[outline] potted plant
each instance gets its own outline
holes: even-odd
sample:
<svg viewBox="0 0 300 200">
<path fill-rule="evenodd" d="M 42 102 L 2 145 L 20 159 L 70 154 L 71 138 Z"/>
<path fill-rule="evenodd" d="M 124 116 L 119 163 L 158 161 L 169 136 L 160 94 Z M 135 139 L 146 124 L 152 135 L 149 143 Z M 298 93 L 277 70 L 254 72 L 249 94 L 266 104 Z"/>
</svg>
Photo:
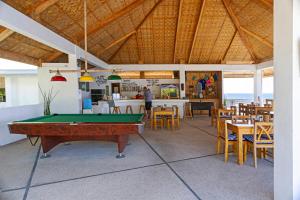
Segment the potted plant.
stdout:
<svg viewBox="0 0 300 200">
<path fill-rule="evenodd" d="M 50 110 L 51 103 L 54 99 L 58 93 L 57 91 L 53 96 L 53 87 L 51 87 L 51 89 L 47 92 L 42 90 L 39 84 L 39 88 L 43 98 L 44 108 L 44 115 L 47 116 L 45 115 L 50 115 L 51 113 L 51 108 Z"/>
</svg>

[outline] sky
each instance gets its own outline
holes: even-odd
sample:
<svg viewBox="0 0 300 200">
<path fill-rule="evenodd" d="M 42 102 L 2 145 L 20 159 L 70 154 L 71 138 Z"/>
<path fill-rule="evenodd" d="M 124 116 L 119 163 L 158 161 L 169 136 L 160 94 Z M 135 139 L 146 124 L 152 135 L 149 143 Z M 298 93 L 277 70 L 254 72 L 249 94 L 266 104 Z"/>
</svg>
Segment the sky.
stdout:
<svg viewBox="0 0 300 200">
<path fill-rule="evenodd" d="M 254 93 L 254 78 L 224 78 L 224 93 L 240 93 L 238 94 L 245 93 Z M 273 93 L 273 77 L 265 77 L 267 78 L 263 78 L 263 93 Z"/>
<path fill-rule="evenodd" d="M 13 61 L 0 58 L 0 70 L 26 70 L 24 69 L 32 70 L 37 69 L 37 66 L 26 64 L 25 63 L 17 62 Z"/>
</svg>

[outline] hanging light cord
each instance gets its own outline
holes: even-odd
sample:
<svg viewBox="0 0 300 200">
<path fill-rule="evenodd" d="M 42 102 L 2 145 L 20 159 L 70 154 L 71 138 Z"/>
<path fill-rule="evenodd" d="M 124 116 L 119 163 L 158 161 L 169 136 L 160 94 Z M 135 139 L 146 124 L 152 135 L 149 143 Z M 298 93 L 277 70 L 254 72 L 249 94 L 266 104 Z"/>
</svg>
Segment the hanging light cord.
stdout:
<svg viewBox="0 0 300 200">
<path fill-rule="evenodd" d="M 84 0 L 84 32 L 85 48 L 84 56 L 85 58 L 85 70 L 86 72 L 88 67 L 87 62 L 87 4 L 86 0 Z"/>
</svg>

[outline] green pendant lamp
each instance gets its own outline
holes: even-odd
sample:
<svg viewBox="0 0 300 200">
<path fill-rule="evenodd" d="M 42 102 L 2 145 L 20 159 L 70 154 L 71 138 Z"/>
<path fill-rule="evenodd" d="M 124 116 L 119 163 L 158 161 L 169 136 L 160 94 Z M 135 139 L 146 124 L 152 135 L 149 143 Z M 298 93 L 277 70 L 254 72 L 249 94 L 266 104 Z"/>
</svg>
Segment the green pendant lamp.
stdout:
<svg viewBox="0 0 300 200">
<path fill-rule="evenodd" d="M 108 76 L 108 80 L 113 80 L 113 81 L 117 80 L 121 80 L 122 79 L 121 76 L 120 76 L 116 74 L 111 74 L 113 75 Z"/>
</svg>

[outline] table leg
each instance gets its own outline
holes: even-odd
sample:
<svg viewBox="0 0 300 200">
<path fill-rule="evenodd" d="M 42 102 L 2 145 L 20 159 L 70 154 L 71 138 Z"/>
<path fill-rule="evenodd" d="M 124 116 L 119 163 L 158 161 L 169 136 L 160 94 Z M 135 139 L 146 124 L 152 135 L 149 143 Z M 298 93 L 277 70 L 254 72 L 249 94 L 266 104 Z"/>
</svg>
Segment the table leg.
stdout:
<svg viewBox="0 0 300 200">
<path fill-rule="evenodd" d="M 158 129 L 157 128 L 157 124 L 156 115 L 154 112 L 154 118 L 153 116 L 154 120 L 154 130 Z"/>
<path fill-rule="evenodd" d="M 242 165 L 243 163 L 243 134 L 238 131 L 237 132 L 237 140 L 238 138 L 237 144 L 238 142 L 237 147 L 238 159 L 237 161 L 239 165 Z"/>
<path fill-rule="evenodd" d="M 123 158 L 126 156 L 123 153 L 123 152 L 125 148 L 128 143 L 128 135 L 119 135 L 117 136 L 118 150 L 118 155 L 115 157 L 119 159 L 119 158 Z"/>
<path fill-rule="evenodd" d="M 173 131 L 175 126 L 174 119 L 174 115 L 172 115 L 172 129 Z"/>
</svg>

